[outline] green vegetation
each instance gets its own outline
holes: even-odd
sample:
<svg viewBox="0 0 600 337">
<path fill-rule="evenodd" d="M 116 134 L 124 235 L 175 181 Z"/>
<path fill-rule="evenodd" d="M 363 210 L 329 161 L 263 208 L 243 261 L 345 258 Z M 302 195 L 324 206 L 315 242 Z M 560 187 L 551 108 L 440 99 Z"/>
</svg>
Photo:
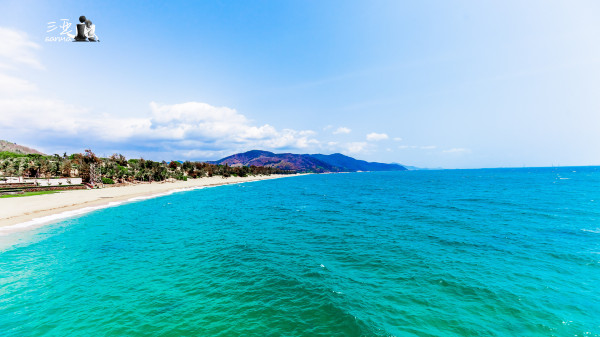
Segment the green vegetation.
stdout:
<svg viewBox="0 0 600 337">
<path fill-rule="evenodd" d="M 243 177 L 253 175 L 288 174 L 295 173 L 294 171 L 262 166 L 247 166 L 231 167 L 227 164 L 219 165 L 202 162 L 196 162 L 186 161 L 182 163 L 177 161 L 165 162 L 140 159 L 126 159 L 122 154 L 114 154 L 108 158 L 97 157 L 91 150 L 85 150 L 84 154 L 78 153 L 69 155 L 65 153 L 61 156 L 57 154 L 49 156 L 37 154 L 29 154 L 25 155 L 11 152 L 0 152 L 0 176 L 18 176 L 42 178 L 65 177 L 81 177 L 84 182 L 89 182 L 94 179 L 101 181 L 105 184 L 139 181 L 163 181 L 169 179 L 187 180 L 188 178 L 196 178 L 218 176 L 226 177 L 233 176 Z"/>
<path fill-rule="evenodd" d="M 13 158 L 27 157 L 27 155 L 26 154 L 22 154 L 6 151 L 1 151 L 0 154 L 0 159 Z"/>
<path fill-rule="evenodd" d="M 22 197 L 38 195 L 51 194 L 59 192 L 55 190 L 51 190 L 53 191 L 43 191 L 29 192 L 25 192 L 21 194 L 14 194 L 0 195 L 0 198 L 5 198 Z"/>
</svg>

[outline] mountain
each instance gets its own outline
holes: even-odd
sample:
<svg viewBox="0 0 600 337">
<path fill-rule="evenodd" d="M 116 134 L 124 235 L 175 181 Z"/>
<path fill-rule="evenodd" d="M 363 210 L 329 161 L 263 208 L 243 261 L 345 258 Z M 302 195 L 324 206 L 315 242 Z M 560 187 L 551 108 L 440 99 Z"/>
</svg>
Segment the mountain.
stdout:
<svg viewBox="0 0 600 337">
<path fill-rule="evenodd" d="M 301 155 L 289 153 L 276 154 L 268 151 L 253 150 L 244 153 L 240 153 L 215 161 L 209 163 L 225 165 L 226 164 L 233 167 L 238 166 L 264 166 L 300 172 L 315 172 L 319 173 L 326 172 L 336 172 L 340 171 L 338 168 L 307 155 Z"/>
<path fill-rule="evenodd" d="M 21 154 L 36 154 L 45 155 L 45 154 L 41 152 L 34 149 L 4 140 L 0 140 L 0 152 L 4 152 L 4 151 L 16 153 Z"/>
<path fill-rule="evenodd" d="M 413 171 L 414 170 L 443 170 L 445 169 L 441 167 L 433 168 L 425 168 L 412 166 L 404 165 L 403 166 L 409 170 Z M 397 164 L 400 165 L 402 164 Z"/>
<path fill-rule="evenodd" d="M 299 172 L 313 172 L 317 173 L 330 172 L 380 171 L 396 171 L 407 170 L 403 166 L 394 164 L 371 163 L 339 154 L 328 155 L 316 154 L 312 155 L 306 154 L 297 154 L 287 153 L 277 154 L 267 151 L 253 150 L 246 152 L 237 154 L 215 161 L 209 163 L 233 166 L 265 166 L 288 170 L 293 170 Z"/>
<path fill-rule="evenodd" d="M 367 171 L 403 171 L 407 170 L 404 166 L 397 164 L 389 164 L 373 162 L 369 162 L 352 158 L 339 153 L 329 155 L 317 154 L 309 155 L 333 166 L 339 167 L 342 171 L 346 172 Z"/>
</svg>

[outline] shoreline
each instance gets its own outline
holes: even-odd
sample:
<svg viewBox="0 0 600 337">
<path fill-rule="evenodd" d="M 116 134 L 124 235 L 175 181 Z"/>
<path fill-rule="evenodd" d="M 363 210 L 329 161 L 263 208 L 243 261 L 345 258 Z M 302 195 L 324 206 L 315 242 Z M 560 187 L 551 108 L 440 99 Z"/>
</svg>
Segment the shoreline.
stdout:
<svg viewBox="0 0 600 337">
<path fill-rule="evenodd" d="M 129 202 L 133 202 L 168 195 L 179 192 L 210 187 L 298 176 L 304 174 L 296 174 L 292 175 L 278 175 L 222 178 L 221 176 L 192 179 L 185 181 L 146 183 L 135 184 L 128 186 L 113 187 L 100 189 L 63 191 L 53 194 L 40 195 L 14 198 L 0 199 L 0 236 L 11 233 L 39 227 L 54 221 L 75 216 L 96 210 L 120 205 Z"/>
</svg>

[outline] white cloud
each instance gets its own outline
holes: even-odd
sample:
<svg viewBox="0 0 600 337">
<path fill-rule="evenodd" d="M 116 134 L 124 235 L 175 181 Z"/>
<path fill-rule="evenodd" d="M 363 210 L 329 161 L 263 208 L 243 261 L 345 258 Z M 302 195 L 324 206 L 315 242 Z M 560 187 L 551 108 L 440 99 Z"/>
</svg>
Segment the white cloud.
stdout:
<svg viewBox="0 0 600 337">
<path fill-rule="evenodd" d="M 346 127 L 340 127 L 333 131 L 333 134 L 349 134 L 351 131 L 352 130 Z"/>
<path fill-rule="evenodd" d="M 14 130 L 20 132 L 33 132 L 48 131 L 55 132 L 61 135 L 70 134 L 74 134 L 87 131 L 89 127 L 78 116 L 85 116 L 87 109 L 70 105 L 58 100 L 40 98 L 22 97 L 8 98 L 0 97 L 0 110 L 2 113 L 2 118 L 0 118 L 0 129 L 5 129 Z"/>
<path fill-rule="evenodd" d="M 36 54 L 41 46 L 30 41 L 25 33 L 0 27 L 0 126 L 0 134 L 7 139 L 27 139 L 52 152 L 65 150 L 80 151 L 87 147 L 108 152 L 113 150 L 158 158 L 207 159 L 219 158 L 235 152 L 257 149 L 311 153 L 327 150 L 334 150 L 350 154 L 365 153 L 375 146 L 366 142 L 320 142 L 312 130 L 279 129 L 269 124 L 256 123 L 234 109 L 227 107 L 219 107 L 201 102 L 189 102 L 174 104 L 163 104 L 150 101 L 147 113 L 131 117 L 118 111 L 108 113 L 96 111 L 92 107 L 78 106 L 40 93 L 36 85 L 18 74 L 25 67 L 39 69 L 44 69 Z M 336 129 L 332 126 L 326 126 L 335 134 L 349 134 L 351 129 L 341 126 Z M 370 140 L 389 139 L 386 134 L 371 133 L 366 137 Z"/>
<path fill-rule="evenodd" d="M 435 149 L 438 147 L 433 145 L 426 146 L 408 145 L 401 145 L 397 147 L 400 149 L 413 149 L 430 150 Z"/>
<path fill-rule="evenodd" d="M 220 144 L 224 147 L 239 145 L 277 149 L 283 149 L 287 148 L 302 149 L 319 143 L 313 137 L 316 132 L 309 130 L 300 130 L 286 129 L 278 130 L 269 124 L 259 125 L 253 125 L 248 118 L 233 109 L 226 107 L 215 107 L 205 103 L 191 102 L 169 105 L 163 105 L 153 102 L 150 105 L 152 117 L 148 119 L 149 127 L 141 132 L 133 132 L 133 137 L 139 136 L 164 139 L 173 141 L 190 139 L 213 144 Z"/>
<path fill-rule="evenodd" d="M 18 30 L 8 28 L 0 27 L 0 48 L 0 63 L 3 68 L 14 68 L 20 64 L 26 65 L 40 69 L 44 69 L 41 63 L 34 52 L 42 47 L 40 45 L 29 40 L 27 34 Z"/>
<path fill-rule="evenodd" d="M 218 151 L 204 150 L 183 150 L 176 153 L 183 158 L 217 158 L 219 159 L 233 154 L 229 151 L 225 150 Z M 170 153 L 171 156 L 175 153 Z"/>
<path fill-rule="evenodd" d="M 462 148 L 453 148 L 451 149 L 442 151 L 445 153 L 462 154 L 466 153 L 470 153 L 471 151 L 470 149 Z"/>
<path fill-rule="evenodd" d="M 0 133 L 4 138 L 17 137 L 23 137 L 31 139 L 39 138 L 46 134 L 65 137 L 87 132 L 90 126 L 82 122 L 81 118 L 89 112 L 86 108 L 73 106 L 62 101 L 45 97 L 39 93 L 36 85 L 28 80 L 18 77 L 22 70 L 27 68 L 44 69 L 35 52 L 40 49 L 39 45 L 30 41 L 25 33 L 16 30 L 0 27 L 0 80 Z"/>
<path fill-rule="evenodd" d="M 388 139 L 389 137 L 387 134 L 383 133 L 377 133 L 374 132 L 367 134 L 366 139 L 369 141 L 379 141 Z"/>
<path fill-rule="evenodd" d="M 352 156 L 355 156 L 361 154 L 369 153 L 377 149 L 376 145 L 371 143 L 358 141 L 340 142 L 336 141 L 329 141 L 327 142 L 320 142 L 316 147 L 317 152 L 324 153 L 337 153 L 337 152 Z"/>
<path fill-rule="evenodd" d="M 20 31 L 12 29 L 0 27 L 0 65 L 0 97 L 12 97 L 16 95 L 34 92 L 37 88 L 33 83 L 9 73 L 12 72 L 18 74 L 22 67 L 31 67 L 39 69 L 43 68 L 35 53 L 36 50 L 40 49 L 39 45 L 28 40 L 27 35 Z"/>
<path fill-rule="evenodd" d="M 2 96 L 7 95 L 13 96 L 13 95 L 32 92 L 38 88 L 34 84 L 26 80 L 5 74 L 0 71 L 0 93 L 2 93 Z"/>
<path fill-rule="evenodd" d="M 398 137 L 393 138 L 394 141 L 402 141 L 402 138 Z"/>
<path fill-rule="evenodd" d="M 306 149 L 319 146 L 319 142 L 312 137 L 316 134 L 310 130 L 277 129 L 270 125 L 253 125 L 245 116 L 230 108 L 224 107 L 215 107 L 205 103 L 191 102 L 169 105 L 162 105 L 154 102 L 150 103 L 150 115 L 144 118 L 128 118 L 109 115 L 95 116 L 88 110 L 72 106 L 56 100 L 28 100 L 0 99 L 0 107 L 6 114 L 0 121 L 0 129 L 10 129 L 33 133 L 42 132 L 48 137 L 69 135 L 111 142 L 143 143 L 147 146 L 159 147 L 165 144 L 174 149 L 187 149 L 186 153 L 190 154 L 206 152 L 190 152 L 190 150 L 203 150 L 210 149 L 217 151 L 228 149 L 232 151 L 257 148 L 264 149 Z M 48 118 L 40 118 L 40 111 L 44 111 Z"/>
<path fill-rule="evenodd" d="M 67 144 L 72 148 L 102 143 L 113 148 L 137 148 L 141 152 L 165 153 L 189 158 L 214 157 L 233 152 L 253 149 L 292 150 L 319 149 L 320 143 L 314 137 L 316 133 L 310 130 L 278 129 L 268 124 L 254 124 L 244 115 L 229 107 L 217 107 L 201 102 L 189 102 L 177 104 L 162 104 L 151 102 L 146 116 L 130 117 L 115 113 L 99 113 L 89 108 L 75 105 L 40 94 L 34 84 L 18 76 L 18 71 L 25 67 L 44 69 L 36 54 L 41 46 L 30 41 L 25 33 L 16 30 L 0 27 L 0 112 L 0 133 L 5 138 L 27 138 L 45 145 L 51 142 Z M 14 70 L 16 74 L 7 74 Z"/>
<path fill-rule="evenodd" d="M 350 142 L 342 145 L 343 149 L 347 152 L 351 154 L 355 154 L 364 152 L 367 149 L 368 145 L 366 142 Z"/>
</svg>

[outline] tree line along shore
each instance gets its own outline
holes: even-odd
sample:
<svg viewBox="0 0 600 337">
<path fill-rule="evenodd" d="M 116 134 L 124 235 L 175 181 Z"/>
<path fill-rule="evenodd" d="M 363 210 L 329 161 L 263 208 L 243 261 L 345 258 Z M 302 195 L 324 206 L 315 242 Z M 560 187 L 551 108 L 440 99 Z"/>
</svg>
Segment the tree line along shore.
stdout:
<svg viewBox="0 0 600 337">
<path fill-rule="evenodd" d="M 265 166 L 237 166 L 221 165 L 204 162 L 156 161 L 141 159 L 128 159 L 120 154 L 114 154 L 107 158 L 99 157 L 89 149 L 82 153 L 57 155 L 23 154 L 8 151 L 0 152 L 0 182 L 6 182 L 8 177 L 45 178 L 81 178 L 83 183 L 100 184 L 98 183 L 108 184 L 132 182 L 146 182 L 172 180 L 187 180 L 188 177 L 197 178 L 217 176 L 228 177 L 233 176 L 242 177 L 258 175 L 285 174 L 293 174 L 297 172 L 290 170 L 286 170 Z"/>
</svg>

